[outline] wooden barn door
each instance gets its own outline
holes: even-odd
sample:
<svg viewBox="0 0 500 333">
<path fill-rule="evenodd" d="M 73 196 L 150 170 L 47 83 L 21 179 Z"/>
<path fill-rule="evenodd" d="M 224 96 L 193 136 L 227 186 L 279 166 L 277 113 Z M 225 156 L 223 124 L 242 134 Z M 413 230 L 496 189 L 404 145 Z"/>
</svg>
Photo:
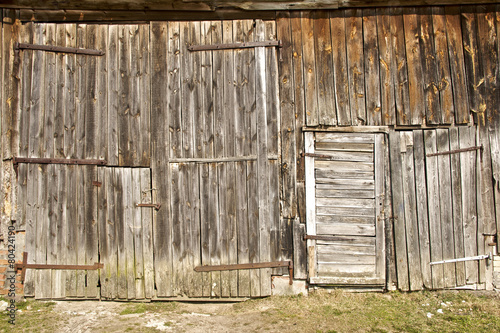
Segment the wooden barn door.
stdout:
<svg viewBox="0 0 500 333">
<path fill-rule="evenodd" d="M 383 287 L 385 283 L 385 261 L 383 211 L 384 193 L 384 134 L 328 133 L 306 133 L 306 196 L 309 281 L 313 284 L 342 285 Z"/>
</svg>

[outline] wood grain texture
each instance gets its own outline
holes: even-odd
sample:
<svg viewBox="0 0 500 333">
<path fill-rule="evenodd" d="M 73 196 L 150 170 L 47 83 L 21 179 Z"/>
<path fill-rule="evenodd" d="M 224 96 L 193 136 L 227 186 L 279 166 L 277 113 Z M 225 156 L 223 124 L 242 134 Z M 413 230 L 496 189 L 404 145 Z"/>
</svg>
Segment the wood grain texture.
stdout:
<svg viewBox="0 0 500 333">
<path fill-rule="evenodd" d="M 314 25 L 313 12 L 301 12 L 301 23 L 302 53 L 304 77 L 304 89 L 305 111 L 305 123 L 309 126 L 315 126 L 319 124 L 319 108 L 317 94 L 318 87 L 317 86 L 315 55 L 314 30 Z"/>
<path fill-rule="evenodd" d="M 375 9 L 363 9 L 363 20 L 364 62 L 366 102 L 367 125 L 382 125 L 382 113 L 380 95 L 380 76 L 379 71 L 380 67 L 379 50 L 377 34 L 377 19 Z"/>
</svg>

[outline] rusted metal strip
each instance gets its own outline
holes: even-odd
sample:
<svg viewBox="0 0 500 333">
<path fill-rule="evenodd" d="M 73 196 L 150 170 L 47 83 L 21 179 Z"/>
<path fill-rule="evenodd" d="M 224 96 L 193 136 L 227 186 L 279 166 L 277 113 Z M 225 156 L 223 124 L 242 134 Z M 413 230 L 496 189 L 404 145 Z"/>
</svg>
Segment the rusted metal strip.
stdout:
<svg viewBox="0 0 500 333">
<path fill-rule="evenodd" d="M 264 47 L 277 47 L 281 48 L 282 44 L 281 40 L 271 40 L 269 41 L 252 42 L 240 43 L 216 44 L 208 45 L 193 45 L 188 47 L 188 51 L 195 51 L 214 50 L 237 49 L 245 48 Z"/>
<path fill-rule="evenodd" d="M 13 161 L 14 165 L 21 163 L 44 164 L 58 164 L 81 165 L 107 165 L 107 160 L 91 159 L 64 159 L 42 158 L 31 158 L 17 157 L 13 157 Z"/>
<path fill-rule="evenodd" d="M 293 283 L 293 261 L 289 260 L 287 261 L 268 262 L 254 263 L 239 264 L 217 265 L 210 265 L 198 266 L 193 269 L 197 272 L 225 271 L 236 270 L 252 269 L 269 268 L 284 267 L 288 267 L 290 280 L 290 285 L 294 284 Z"/>
<path fill-rule="evenodd" d="M 321 154 L 311 153 L 302 153 L 301 155 L 304 157 L 312 157 L 321 158 L 330 159 L 334 158 L 334 156 Z"/>
<path fill-rule="evenodd" d="M 92 185 L 97 187 L 101 187 L 102 186 L 102 182 L 96 181 L 92 181 Z"/>
<path fill-rule="evenodd" d="M 141 204 L 136 204 L 136 207 L 149 207 L 154 208 L 158 211 L 161 207 L 161 204 L 155 204 L 139 203 Z"/>
<path fill-rule="evenodd" d="M 428 154 L 426 155 L 427 157 L 443 155 L 455 154 L 456 153 L 472 151 L 479 150 L 483 150 L 483 146 L 482 145 L 480 146 L 475 146 L 467 148 L 463 148 L 449 151 L 440 152 Z"/>
<path fill-rule="evenodd" d="M 67 270 L 96 270 L 104 267 L 103 263 L 95 263 L 92 265 L 71 265 L 49 264 L 27 264 L 28 257 L 28 253 L 23 251 L 23 262 L 20 264 L 15 264 L 15 270 L 21 270 L 21 282 L 24 282 L 25 277 L 26 269 L 46 269 Z"/>
<path fill-rule="evenodd" d="M 341 236 L 320 235 L 305 235 L 304 238 L 304 240 L 309 240 L 307 239 L 314 240 L 333 241 L 342 241 L 351 240 L 352 238 Z"/>
<path fill-rule="evenodd" d="M 105 54 L 105 52 L 100 50 L 90 49 L 75 48 L 50 45 L 27 44 L 25 43 L 17 43 L 13 46 L 17 50 L 38 50 L 52 52 L 76 54 L 86 55 L 101 56 Z"/>
</svg>

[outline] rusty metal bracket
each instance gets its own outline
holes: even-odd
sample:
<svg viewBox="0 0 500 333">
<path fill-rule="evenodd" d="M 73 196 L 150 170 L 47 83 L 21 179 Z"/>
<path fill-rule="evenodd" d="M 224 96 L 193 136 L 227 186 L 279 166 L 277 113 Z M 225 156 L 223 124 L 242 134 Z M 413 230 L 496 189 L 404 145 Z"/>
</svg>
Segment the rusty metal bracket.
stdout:
<svg viewBox="0 0 500 333">
<path fill-rule="evenodd" d="M 193 45 L 188 47 L 188 50 L 193 52 L 194 51 L 217 50 L 238 49 L 244 48 L 267 47 L 275 47 L 282 48 L 282 40 L 271 40 L 269 41 L 250 42 L 240 43 L 217 44 L 205 45 Z"/>
<path fill-rule="evenodd" d="M 26 43 L 15 43 L 14 48 L 16 50 L 39 50 L 43 51 L 54 52 L 74 54 L 89 55 L 98 56 L 102 56 L 106 53 L 100 50 L 89 49 L 77 48 L 48 45 L 28 44 Z"/>
<path fill-rule="evenodd" d="M 13 165 L 17 177 L 18 171 L 18 163 L 37 164 L 56 164 L 77 165 L 107 165 L 107 160 L 91 159 L 66 159 L 44 158 L 36 158 L 16 157 L 12 157 Z"/>
<path fill-rule="evenodd" d="M 332 159 L 335 157 L 331 155 L 320 154 L 314 153 L 302 153 L 301 156 L 304 157 L 313 157 L 327 159 Z"/>
<path fill-rule="evenodd" d="M 198 266 L 193 269 L 197 272 L 201 272 L 224 271 L 237 270 L 252 269 L 269 268 L 284 267 L 288 267 L 289 273 L 289 284 L 292 285 L 293 283 L 293 261 L 288 260 L 286 261 L 268 262 L 254 263 L 238 264 L 216 265 L 210 265 Z"/>
<path fill-rule="evenodd" d="M 149 203 L 151 204 L 145 203 L 140 203 L 135 205 L 137 206 L 135 207 L 147 207 L 156 208 L 154 209 L 158 211 L 161 208 L 161 204 L 155 204 Z"/>
<path fill-rule="evenodd" d="M 24 283 L 26 271 L 26 269 L 45 269 L 68 270 L 95 270 L 103 268 L 105 264 L 99 263 L 95 263 L 92 265 L 71 265 L 49 264 L 27 264 L 28 257 L 28 253 L 23 251 L 23 261 L 20 265 L 19 263 L 15 264 L 15 270 L 21 270 L 21 282 Z"/>
<path fill-rule="evenodd" d="M 443 155 L 448 155 L 462 152 L 466 152 L 478 150 L 484 150 L 483 145 L 479 146 L 475 146 L 467 148 L 463 148 L 454 150 L 447 151 L 434 153 L 428 154 L 426 155 L 427 157 Z"/>
</svg>

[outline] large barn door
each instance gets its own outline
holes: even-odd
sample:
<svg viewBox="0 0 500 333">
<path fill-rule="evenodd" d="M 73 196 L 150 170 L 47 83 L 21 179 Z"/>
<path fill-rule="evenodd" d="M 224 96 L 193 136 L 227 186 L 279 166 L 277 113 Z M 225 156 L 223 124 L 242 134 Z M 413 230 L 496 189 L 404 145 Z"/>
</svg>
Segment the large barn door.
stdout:
<svg viewBox="0 0 500 333">
<path fill-rule="evenodd" d="M 306 186 L 307 228 L 309 268 L 309 281 L 313 284 L 372 286 L 385 286 L 385 265 L 383 217 L 384 187 L 384 134 L 332 133 L 306 133 Z"/>
</svg>

